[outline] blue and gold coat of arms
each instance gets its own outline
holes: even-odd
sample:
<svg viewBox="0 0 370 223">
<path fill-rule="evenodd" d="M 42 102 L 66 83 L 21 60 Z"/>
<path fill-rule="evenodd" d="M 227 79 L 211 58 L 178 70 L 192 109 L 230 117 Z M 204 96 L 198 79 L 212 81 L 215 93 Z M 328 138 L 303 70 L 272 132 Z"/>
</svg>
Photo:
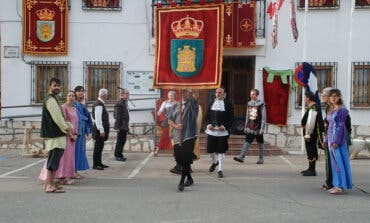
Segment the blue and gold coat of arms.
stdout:
<svg viewBox="0 0 370 223">
<path fill-rule="evenodd" d="M 192 18 L 188 16 L 181 19 L 172 23 L 171 26 L 173 32 L 178 39 L 171 39 L 171 67 L 173 72 L 177 75 L 184 78 L 189 78 L 194 76 L 200 72 L 202 68 L 203 64 L 204 44 L 204 40 L 198 39 L 199 35 L 203 28 L 203 21 Z"/>
</svg>

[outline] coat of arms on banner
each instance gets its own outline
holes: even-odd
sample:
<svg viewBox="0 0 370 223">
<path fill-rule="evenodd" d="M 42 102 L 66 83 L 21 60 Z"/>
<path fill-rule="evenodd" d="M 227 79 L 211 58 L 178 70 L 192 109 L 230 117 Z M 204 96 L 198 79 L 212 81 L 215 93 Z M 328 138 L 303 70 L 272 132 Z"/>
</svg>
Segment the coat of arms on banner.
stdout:
<svg viewBox="0 0 370 223">
<path fill-rule="evenodd" d="M 184 89 L 188 88 L 197 89 L 214 89 L 221 85 L 223 44 L 222 43 L 223 33 L 223 4 L 219 4 L 201 5 L 197 5 L 156 8 L 155 13 L 155 38 L 156 42 L 155 57 L 155 64 L 153 76 L 153 87 L 167 89 Z"/>
<path fill-rule="evenodd" d="M 204 46 L 204 40 L 200 39 L 196 39 L 202 31 L 204 25 L 203 21 L 192 18 L 188 16 L 172 23 L 171 28 L 173 32 L 178 39 L 171 39 L 171 67 L 173 72 L 177 75 L 185 78 L 192 77 L 198 73 L 199 73 L 202 67 Z"/>
<path fill-rule="evenodd" d="M 53 21 L 53 17 L 55 16 L 55 12 L 46 8 L 45 9 L 37 10 L 36 13 L 37 17 L 38 15 L 39 20 L 37 20 L 37 36 L 40 41 L 45 42 L 49 42 L 54 37 L 55 33 L 55 21 Z"/>
</svg>

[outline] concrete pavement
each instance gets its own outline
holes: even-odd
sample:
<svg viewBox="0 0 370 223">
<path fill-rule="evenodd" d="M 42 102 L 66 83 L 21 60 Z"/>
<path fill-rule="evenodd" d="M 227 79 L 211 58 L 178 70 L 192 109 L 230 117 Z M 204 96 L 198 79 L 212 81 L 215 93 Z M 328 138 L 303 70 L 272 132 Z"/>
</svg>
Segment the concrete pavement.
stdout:
<svg viewBox="0 0 370 223">
<path fill-rule="evenodd" d="M 362 159 L 351 161 L 354 189 L 343 195 L 330 195 L 319 189 L 324 179 L 324 159 L 318 160 L 318 177 L 302 177 L 298 171 L 306 168 L 307 164 L 304 156 L 300 155 L 271 156 L 265 158 L 265 164 L 256 166 L 257 157 L 248 157 L 246 162 L 242 164 L 233 161 L 231 155 L 226 158 L 224 174 L 226 178 L 218 179 L 216 172 L 211 174 L 208 170 L 210 163 L 208 156 L 204 156 L 193 164 L 195 185 L 182 192 L 177 192 L 178 176 L 170 173 L 169 170 L 175 163 L 170 155 L 155 157 L 148 153 L 127 153 L 128 161 L 124 163 L 115 161 L 111 152 L 103 153 L 103 161 L 111 167 L 103 171 L 91 170 L 83 173 L 86 179 L 78 180 L 77 185 L 65 186 L 66 194 L 46 194 L 41 191 L 42 183 L 37 178 L 44 161 L 40 159 L 28 158 L 21 158 L 17 149 L 1 150 L 0 151 L 0 222 L 161 222 L 165 223 L 202 222 L 359 222 L 370 222 L 370 159 Z"/>
</svg>

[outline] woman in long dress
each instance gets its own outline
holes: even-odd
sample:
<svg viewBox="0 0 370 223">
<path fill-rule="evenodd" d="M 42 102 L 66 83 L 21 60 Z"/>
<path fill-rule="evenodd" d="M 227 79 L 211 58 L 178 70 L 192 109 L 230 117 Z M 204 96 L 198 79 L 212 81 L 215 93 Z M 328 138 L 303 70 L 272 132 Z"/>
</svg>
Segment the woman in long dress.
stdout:
<svg viewBox="0 0 370 223">
<path fill-rule="evenodd" d="M 332 194 L 337 194 L 342 192 L 347 189 L 352 189 L 352 177 L 350 165 L 348 149 L 347 144 L 347 131 L 345 122 L 348 114 L 348 110 L 344 107 L 340 90 L 334 89 L 329 92 L 329 98 L 331 106 L 327 115 L 328 127 L 326 138 L 326 140 L 329 150 L 331 164 L 332 174 L 332 181 L 333 187 L 328 192 Z"/>
<path fill-rule="evenodd" d="M 66 138 L 67 138 L 66 147 L 60 161 L 58 170 L 55 173 L 55 178 L 61 180 L 59 184 L 64 184 L 68 185 L 76 183 L 71 179 L 75 174 L 75 142 L 77 138 L 78 132 L 77 133 L 78 127 L 78 117 L 76 108 L 72 105 L 75 100 L 75 94 L 73 91 L 69 91 L 66 99 L 66 103 L 62 105 L 62 108 L 66 121 L 72 124 L 72 129 Z M 45 164 L 40 174 L 39 179 L 46 180 L 46 176 L 47 172 Z"/>
<path fill-rule="evenodd" d="M 158 144 L 157 147 L 154 152 L 154 155 L 157 156 L 160 150 L 168 149 L 172 149 L 173 147 L 169 135 L 169 130 L 168 123 L 167 114 L 171 107 L 177 103 L 175 99 L 176 93 L 175 91 L 169 91 L 168 94 L 168 100 L 167 100 L 162 103 L 160 108 L 157 113 L 158 116 L 165 116 L 162 118 L 163 120 L 161 123 L 162 133 Z"/>
</svg>

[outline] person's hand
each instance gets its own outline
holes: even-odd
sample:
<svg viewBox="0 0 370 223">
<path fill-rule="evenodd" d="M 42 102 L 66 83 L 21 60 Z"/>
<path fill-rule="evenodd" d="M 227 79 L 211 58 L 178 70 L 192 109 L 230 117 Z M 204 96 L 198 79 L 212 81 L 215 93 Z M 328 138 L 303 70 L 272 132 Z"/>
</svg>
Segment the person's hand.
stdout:
<svg viewBox="0 0 370 223">
<path fill-rule="evenodd" d="M 260 130 L 260 133 L 258 134 L 263 135 L 264 134 L 264 130 Z"/>
<path fill-rule="evenodd" d="M 212 131 L 214 131 L 215 128 L 213 127 L 215 126 L 209 125 L 208 129 Z"/>
<path fill-rule="evenodd" d="M 104 138 L 105 136 L 105 132 L 101 132 L 100 134 L 100 138 Z"/>
<path fill-rule="evenodd" d="M 332 148 L 336 149 L 338 146 L 337 144 L 333 143 L 331 144 Z"/>
<path fill-rule="evenodd" d="M 224 131 L 225 130 L 224 126 L 219 126 L 218 129 L 220 131 Z"/>
<path fill-rule="evenodd" d="M 181 123 L 178 124 L 174 124 L 174 128 L 178 129 L 182 129 L 183 128 L 183 124 L 179 124 Z"/>
</svg>

